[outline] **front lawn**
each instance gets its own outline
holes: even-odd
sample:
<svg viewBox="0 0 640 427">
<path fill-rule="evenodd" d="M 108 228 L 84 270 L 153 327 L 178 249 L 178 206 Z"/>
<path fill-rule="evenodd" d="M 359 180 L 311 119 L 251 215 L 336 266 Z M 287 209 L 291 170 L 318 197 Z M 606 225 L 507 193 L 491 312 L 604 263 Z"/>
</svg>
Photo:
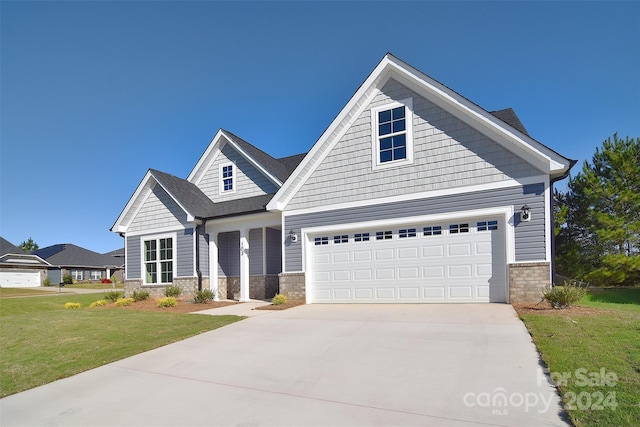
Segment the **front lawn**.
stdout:
<svg viewBox="0 0 640 427">
<path fill-rule="evenodd" d="M 29 296 L 46 295 L 51 295 L 51 291 L 43 290 L 37 287 L 29 288 L 0 288 L 0 298 L 17 297 Z"/>
<path fill-rule="evenodd" d="M 223 326 L 242 319 L 237 316 L 217 316 L 137 311 L 114 307 L 88 308 L 89 304 L 101 298 L 100 294 L 65 294 L 56 296 L 0 299 L 0 398 L 66 377 Z M 77 302 L 82 305 L 80 309 L 64 309 L 65 302 Z"/>
<path fill-rule="evenodd" d="M 519 311 L 522 318 L 562 394 L 564 405 L 576 426 L 591 426 L 608 425 L 615 426 L 636 425 L 640 419 L 640 288 L 630 289 L 611 289 L 590 292 L 581 300 L 576 308 L 568 311 L 561 310 Z"/>
<path fill-rule="evenodd" d="M 116 284 L 110 283 L 105 283 L 98 282 L 94 283 L 84 283 L 68 284 L 64 285 L 64 288 L 68 288 L 72 289 L 76 288 L 85 289 L 102 289 L 106 290 L 113 289 L 124 289 L 124 283 L 122 282 Z"/>
</svg>

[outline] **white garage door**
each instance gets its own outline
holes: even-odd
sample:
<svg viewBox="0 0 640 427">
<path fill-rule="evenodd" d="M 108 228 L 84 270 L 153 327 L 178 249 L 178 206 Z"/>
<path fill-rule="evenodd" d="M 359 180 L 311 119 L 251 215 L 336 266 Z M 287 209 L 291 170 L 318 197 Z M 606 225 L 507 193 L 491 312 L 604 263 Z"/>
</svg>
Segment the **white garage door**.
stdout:
<svg viewBox="0 0 640 427">
<path fill-rule="evenodd" d="M 417 224 L 311 235 L 309 244 L 311 281 L 310 292 L 311 302 L 320 303 L 355 302 L 506 302 L 506 274 L 505 233 L 503 221 L 497 218 L 480 218 L 471 220 L 425 224 Z"/>
<path fill-rule="evenodd" d="M 36 272 L 4 271 L 0 273 L 0 286 L 5 288 L 14 287 L 36 287 L 40 286 L 40 273 L 36 271 Z"/>
</svg>

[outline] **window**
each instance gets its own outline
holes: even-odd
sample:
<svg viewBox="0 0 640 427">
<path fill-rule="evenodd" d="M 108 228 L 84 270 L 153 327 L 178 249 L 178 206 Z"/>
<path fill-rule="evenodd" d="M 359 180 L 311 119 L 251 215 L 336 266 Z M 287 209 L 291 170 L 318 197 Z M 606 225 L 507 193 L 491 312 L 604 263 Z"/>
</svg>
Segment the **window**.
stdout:
<svg viewBox="0 0 640 427">
<path fill-rule="evenodd" d="M 220 166 L 220 193 L 231 192 L 235 192 L 234 168 L 234 164 L 224 164 Z"/>
<path fill-rule="evenodd" d="M 467 233 L 469 232 L 469 226 L 468 222 L 463 224 L 452 224 L 449 226 L 449 230 L 450 234 Z"/>
<path fill-rule="evenodd" d="M 385 240 L 392 239 L 392 231 L 378 231 L 380 232 L 376 232 L 376 240 Z"/>
<path fill-rule="evenodd" d="M 335 236 L 334 237 L 334 244 L 348 243 L 348 235 L 337 235 Z"/>
<path fill-rule="evenodd" d="M 372 109 L 372 121 L 374 130 L 373 135 L 373 141 L 375 157 L 373 164 L 374 168 L 409 163 L 413 162 L 412 125 L 412 99 L 410 98 L 399 102 L 385 105 L 378 108 Z"/>
<path fill-rule="evenodd" d="M 328 245 L 328 237 L 316 237 L 314 240 L 314 245 L 318 246 L 321 245 Z"/>
<path fill-rule="evenodd" d="M 90 280 L 101 280 L 102 278 L 102 271 L 94 270 L 93 269 L 90 273 Z"/>
<path fill-rule="evenodd" d="M 493 220 L 491 221 L 487 221 L 477 222 L 477 231 L 481 231 L 496 230 L 498 229 L 498 222 L 497 220 Z"/>
<path fill-rule="evenodd" d="M 173 267 L 174 263 L 173 256 L 173 238 L 169 237 L 143 241 L 144 243 L 145 284 L 150 284 L 173 283 Z"/>
<path fill-rule="evenodd" d="M 431 226 L 429 227 L 424 227 L 423 230 L 423 234 L 424 236 L 428 236 L 441 235 L 442 231 L 441 226 Z"/>
<path fill-rule="evenodd" d="M 84 271 L 80 270 L 71 270 L 70 274 L 71 274 L 72 279 L 75 280 L 79 281 L 84 280 Z"/>
<path fill-rule="evenodd" d="M 357 242 L 365 242 L 370 240 L 370 236 L 369 233 L 356 233 L 354 236 L 354 241 Z"/>
<path fill-rule="evenodd" d="M 412 229 L 403 229 L 399 230 L 399 237 L 402 238 L 416 237 L 416 229 L 414 228 L 410 228 Z"/>
</svg>

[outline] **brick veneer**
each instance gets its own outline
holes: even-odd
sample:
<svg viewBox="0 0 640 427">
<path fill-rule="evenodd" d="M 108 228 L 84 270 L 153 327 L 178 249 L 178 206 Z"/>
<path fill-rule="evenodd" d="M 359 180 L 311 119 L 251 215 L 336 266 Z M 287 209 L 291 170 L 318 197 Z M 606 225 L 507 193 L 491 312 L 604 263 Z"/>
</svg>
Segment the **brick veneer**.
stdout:
<svg viewBox="0 0 640 427">
<path fill-rule="evenodd" d="M 279 278 L 279 286 L 280 290 L 279 293 L 286 296 L 289 302 L 299 301 L 306 302 L 305 283 L 305 273 L 301 272 L 299 273 L 280 273 Z"/>
<path fill-rule="evenodd" d="M 509 265 L 509 290 L 510 302 L 513 304 L 537 302 L 541 301 L 544 289 L 550 289 L 550 263 L 546 262 L 534 262 L 530 263 L 518 263 Z"/>
<path fill-rule="evenodd" d="M 167 285 L 147 285 L 143 286 L 142 280 L 138 279 L 126 280 L 124 288 L 125 296 L 130 297 L 135 289 L 143 289 L 149 291 L 150 297 L 155 298 L 165 297 L 165 289 Z M 193 297 L 198 288 L 198 277 L 183 277 L 181 278 L 174 278 L 173 284 L 179 286 L 182 290 L 181 298 L 189 298 Z M 203 277 L 202 282 L 202 289 L 209 289 L 209 277 Z"/>
</svg>

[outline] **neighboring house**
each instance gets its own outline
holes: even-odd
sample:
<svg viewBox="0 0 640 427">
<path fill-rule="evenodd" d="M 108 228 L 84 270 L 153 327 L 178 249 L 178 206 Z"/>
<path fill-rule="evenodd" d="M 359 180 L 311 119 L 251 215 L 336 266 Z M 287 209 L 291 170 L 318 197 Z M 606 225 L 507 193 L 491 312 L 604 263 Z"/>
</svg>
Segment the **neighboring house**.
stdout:
<svg viewBox="0 0 640 427">
<path fill-rule="evenodd" d="M 220 129 L 185 180 L 150 168 L 111 229 L 125 237 L 126 292 L 142 286 L 159 295 L 167 284 L 178 284 L 188 292 L 210 287 L 218 298 L 270 298 L 277 292 L 308 303 L 359 302 L 517 302 L 540 299 L 542 290 L 550 286 L 552 255 L 552 183 L 567 176 L 574 162 L 531 138 L 511 108 L 491 113 L 388 53 L 379 63 L 307 154 L 276 159 L 227 131 Z"/>
<path fill-rule="evenodd" d="M 73 280 L 80 282 L 98 282 L 106 278 L 110 278 L 115 275 L 119 280 L 123 280 L 124 261 L 121 255 L 123 249 L 105 254 L 100 254 L 72 244 L 57 244 L 33 251 L 33 254 L 40 257 L 50 264 L 47 274 L 51 284 L 57 284 L 62 283 L 64 275 L 68 274 L 71 276 Z"/>
<path fill-rule="evenodd" d="M 35 287 L 40 286 L 42 282 L 47 276 L 47 270 L 50 264 L 36 255 L 26 253 L 0 236 L 0 287 Z"/>
</svg>

